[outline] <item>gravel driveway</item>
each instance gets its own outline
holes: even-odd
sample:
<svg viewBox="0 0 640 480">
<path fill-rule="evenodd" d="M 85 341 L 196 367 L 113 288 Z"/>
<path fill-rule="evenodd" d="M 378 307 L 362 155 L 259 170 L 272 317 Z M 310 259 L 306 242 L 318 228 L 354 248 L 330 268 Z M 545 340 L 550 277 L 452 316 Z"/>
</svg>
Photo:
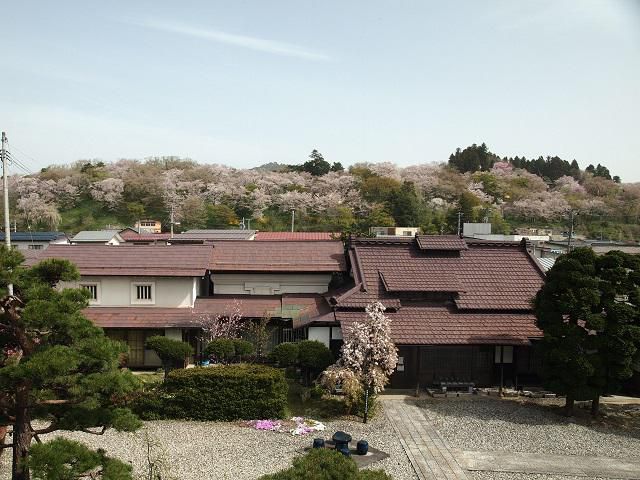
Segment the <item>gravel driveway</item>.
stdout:
<svg viewBox="0 0 640 480">
<path fill-rule="evenodd" d="M 541 406 L 518 402 L 501 400 L 488 397 L 468 397 L 466 398 L 425 400 L 419 403 L 425 410 L 425 414 L 434 424 L 442 437 L 448 441 L 451 447 L 464 450 L 544 453 L 565 455 L 602 456 L 635 459 L 640 458 L 640 437 L 637 432 L 625 431 L 620 428 L 597 423 L 591 424 L 582 420 L 571 420 Z"/>
<path fill-rule="evenodd" d="M 196 480 L 255 479 L 264 474 L 276 472 L 289 466 L 293 457 L 299 454 L 298 449 L 311 445 L 314 434 L 301 437 L 294 437 L 288 434 L 260 431 L 236 425 L 232 423 L 170 421 L 146 422 L 143 431 L 132 434 L 109 431 L 102 436 L 97 436 L 75 432 L 63 433 L 65 437 L 79 440 L 95 448 L 105 448 L 110 455 L 133 464 L 135 473 L 141 473 L 146 461 L 146 444 L 143 437 L 145 431 L 162 445 L 156 451 L 164 451 L 164 456 L 170 466 L 171 478 L 178 480 Z M 327 429 L 323 436 L 328 439 L 336 430 L 344 430 L 352 434 L 354 441 L 364 437 L 373 446 L 389 454 L 389 458 L 374 464 L 370 468 L 383 469 L 393 476 L 394 480 L 413 480 L 417 478 L 409 461 L 384 413 L 380 412 L 368 425 L 350 421 L 325 422 Z M 5 450 L 0 463 L 0 480 L 10 479 L 10 452 Z"/>
</svg>

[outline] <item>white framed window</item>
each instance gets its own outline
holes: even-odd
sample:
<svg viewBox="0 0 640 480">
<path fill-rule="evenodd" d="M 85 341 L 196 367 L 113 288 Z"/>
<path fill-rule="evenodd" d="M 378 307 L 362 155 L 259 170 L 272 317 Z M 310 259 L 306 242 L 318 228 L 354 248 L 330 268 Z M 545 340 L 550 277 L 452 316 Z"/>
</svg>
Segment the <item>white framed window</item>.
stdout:
<svg viewBox="0 0 640 480">
<path fill-rule="evenodd" d="M 89 304 L 92 305 L 99 304 L 100 302 L 101 293 L 100 288 L 100 284 L 95 282 L 90 283 L 81 283 L 79 287 L 85 289 L 90 292 Z"/>
<path fill-rule="evenodd" d="M 43 249 L 43 245 L 37 244 L 29 244 L 27 248 L 30 250 L 39 250 Z"/>
<path fill-rule="evenodd" d="M 131 304 L 155 304 L 155 282 L 132 282 L 131 287 Z"/>
</svg>

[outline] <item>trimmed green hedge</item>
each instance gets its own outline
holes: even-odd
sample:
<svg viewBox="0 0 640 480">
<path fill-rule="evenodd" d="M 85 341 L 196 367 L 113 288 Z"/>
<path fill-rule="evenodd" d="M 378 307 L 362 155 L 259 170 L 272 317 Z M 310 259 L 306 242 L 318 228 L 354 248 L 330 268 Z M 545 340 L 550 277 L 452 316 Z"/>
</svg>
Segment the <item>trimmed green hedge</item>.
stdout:
<svg viewBox="0 0 640 480">
<path fill-rule="evenodd" d="M 172 418 L 184 418 L 200 420 L 223 420 L 280 418 L 284 417 L 287 400 L 288 387 L 282 371 L 268 366 L 251 364 L 236 364 L 220 366 L 175 370 L 170 373 L 163 388 L 166 393 L 164 411 L 165 416 Z"/>
</svg>

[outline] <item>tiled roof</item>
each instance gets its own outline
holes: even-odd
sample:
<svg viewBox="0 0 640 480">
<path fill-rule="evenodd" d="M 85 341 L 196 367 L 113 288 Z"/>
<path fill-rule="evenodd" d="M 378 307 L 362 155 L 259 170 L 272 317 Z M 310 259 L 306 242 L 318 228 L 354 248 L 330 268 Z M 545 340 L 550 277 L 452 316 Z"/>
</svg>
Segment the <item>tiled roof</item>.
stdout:
<svg viewBox="0 0 640 480">
<path fill-rule="evenodd" d="M 488 344 L 521 345 L 529 343 L 529 339 L 542 337 L 542 332 L 535 327 L 535 317 L 531 314 L 493 313 L 473 313 L 455 312 L 444 307 L 414 306 L 405 306 L 399 311 L 385 313 L 391 321 L 392 340 L 398 344 L 426 345 L 449 344 L 462 344 L 469 345 Z M 366 316 L 365 312 L 344 311 L 336 311 L 336 317 L 343 329 L 356 321 L 364 321 Z"/>
<path fill-rule="evenodd" d="M 399 303 L 398 292 L 412 292 L 457 291 L 456 304 L 459 309 L 497 310 L 530 310 L 532 299 L 543 284 L 543 274 L 521 243 L 469 243 L 469 249 L 460 251 L 460 257 L 442 256 L 433 256 L 419 248 L 415 240 L 408 242 L 373 242 L 369 239 L 354 243 L 355 268 L 361 270 L 362 285 L 354 291 L 338 298 L 338 306 L 348 308 L 358 308 L 378 299 L 392 308 L 396 308 Z M 438 286 L 438 278 L 442 278 L 442 287 Z M 383 277 L 389 289 L 385 288 Z"/>
<path fill-rule="evenodd" d="M 82 231 L 75 235 L 72 239 L 72 241 L 77 242 L 107 242 L 117 236 L 119 237 L 119 230 L 99 230 L 97 231 Z"/>
<path fill-rule="evenodd" d="M 97 325 L 104 328 L 161 328 L 184 327 L 194 326 L 193 320 L 193 316 L 191 308 L 167 308 L 145 307 L 89 307 L 83 311 L 84 315 L 91 320 Z"/>
<path fill-rule="evenodd" d="M 255 241 L 325 241 L 334 240 L 339 237 L 339 234 L 328 232 L 264 232 L 260 231 L 256 233 Z"/>
<path fill-rule="evenodd" d="M 468 249 L 467 245 L 463 239 L 456 235 L 417 235 L 417 242 L 420 249 L 425 250 L 450 251 L 458 251 Z"/>
<path fill-rule="evenodd" d="M 139 276 L 169 276 L 173 277 L 190 276 L 205 276 L 213 250 L 210 246 L 197 245 L 191 246 L 138 246 L 122 245 L 118 246 L 98 245 L 51 245 L 38 256 L 37 261 L 49 258 L 56 258 L 67 259 L 76 265 L 82 275 Z M 27 259 L 24 264 L 31 265 L 36 264 L 36 259 Z"/>
<path fill-rule="evenodd" d="M 36 241 L 40 242 L 51 241 L 66 238 L 66 234 L 62 232 L 39 232 L 35 231 L 33 232 L 10 232 L 11 240 L 14 241 L 23 241 L 21 242 Z M 5 237 L 4 232 L 0 232 L 0 241 L 4 241 Z"/>
<path fill-rule="evenodd" d="M 183 233 L 173 236 L 175 237 L 171 240 L 175 242 L 188 241 L 205 241 L 228 240 L 252 240 L 255 236 L 255 230 L 226 229 L 228 230 L 219 229 L 217 230 L 189 230 Z"/>
<path fill-rule="evenodd" d="M 136 241 L 166 241 L 171 237 L 171 233 L 152 233 L 146 232 L 138 233 L 130 229 L 127 229 L 120 232 L 120 236 L 127 242 Z"/>
<path fill-rule="evenodd" d="M 281 272 L 337 272 L 347 270 L 342 241 L 293 241 L 287 242 L 273 241 L 251 242 L 233 242 L 215 242 L 213 255 L 209 270 L 220 272 L 244 271 Z"/>
</svg>

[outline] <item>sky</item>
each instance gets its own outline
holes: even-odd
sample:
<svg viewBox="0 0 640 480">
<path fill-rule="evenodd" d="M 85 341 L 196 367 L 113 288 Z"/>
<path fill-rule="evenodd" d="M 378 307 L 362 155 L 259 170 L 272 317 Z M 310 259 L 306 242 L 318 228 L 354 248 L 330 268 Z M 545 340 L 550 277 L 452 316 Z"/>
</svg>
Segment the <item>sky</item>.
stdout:
<svg viewBox="0 0 640 480">
<path fill-rule="evenodd" d="M 157 1 L 23 1 L 6 4 L 2 10 L 0 98 L 0 129 L 7 132 L 10 151 L 30 172 L 55 163 L 98 158 L 106 161 L 162 155 L 184 156 L 203 163 L 218 163 L 245 168 L 269 162 L 302 163 L 315 147 L 331 162 L 394 162 L 401 166 L 446 161 L 455 148 L 485 142 L 496 155 L 536 157 L 554 154 L 581 165 L 602 163 L 625 181 L 640 181 L 640 0 L 422 1 L 247 0 Z"/>
</svg>

